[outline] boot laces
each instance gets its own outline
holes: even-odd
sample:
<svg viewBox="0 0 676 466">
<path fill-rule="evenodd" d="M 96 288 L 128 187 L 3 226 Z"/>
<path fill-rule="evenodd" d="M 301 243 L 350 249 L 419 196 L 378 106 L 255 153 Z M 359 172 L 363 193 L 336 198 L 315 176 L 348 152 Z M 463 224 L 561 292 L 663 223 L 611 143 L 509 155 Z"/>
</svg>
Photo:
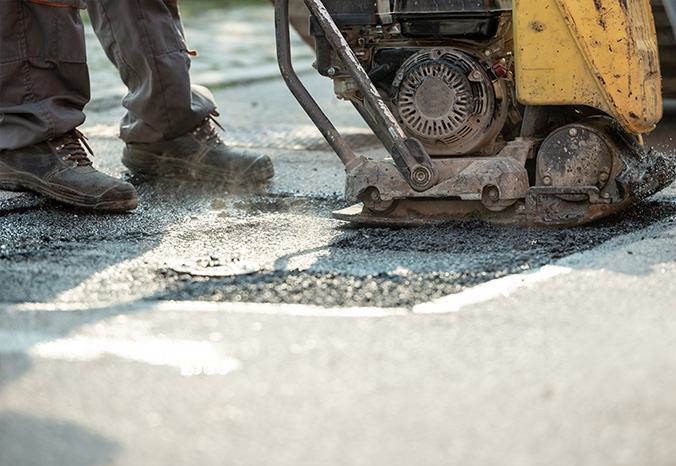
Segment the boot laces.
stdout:
<svg viewBox="0 0 676 466">
<path fill-rule="evenodd" d="M 90 155 L 94 155 L 92 150 L 86 141 L 88 139 L 78 130 L 73 128 L 73 130 L 63 135 L 59 136 L 54 139 L 61 139 L 61 143 L 55 148 L 58 152 L 64 152 L 60 154 L 63 161 L 71 160 L 78 166 L 82 167 L 92 165 L 92 161 L 88 158 L 87 151 Z"/>
<path fill-rule="evenodd" d="M 223 126 L 214 118 L 220 115 L 215 111 L 209 115 L 199 124 L 195 128 L 192 132 L 193 136 L 199 138 L 203 143 L 212 145 L 213 146 L 217 146 L 223 142 L 219 134 L 214 125 L 215 125 L 222 130 L 224 130 Z"/>
</svg>

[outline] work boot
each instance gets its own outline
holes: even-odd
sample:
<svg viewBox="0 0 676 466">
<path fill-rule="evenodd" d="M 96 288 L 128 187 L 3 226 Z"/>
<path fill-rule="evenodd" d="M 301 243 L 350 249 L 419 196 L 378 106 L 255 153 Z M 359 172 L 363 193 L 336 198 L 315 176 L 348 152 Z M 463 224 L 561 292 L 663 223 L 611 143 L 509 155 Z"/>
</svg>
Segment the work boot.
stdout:
<svg viewBox="0 0 676 466">
<path fill-rule="evenodd" d="M 77 129 L 71 132 L 25 148 L 0 151 L 0 189 L 16 191 L 31 190 L 63 203 L 81 207 L 100 210 L 121 211 L 132 210 L 137 207 L 137 196 L 135 188 L 129 183 L 113 178 L 95 170 L 85 151 L 85 147 L 92 153 L 83 136 Z"/>
<path fill-rule="evenodd" d="M 132 172 L 163 176 L 170 175 L 199 180 L 218 181 L 230 184 L 242 184 L 262 182 L 272 177 L 275 173 L 269 156 L 227 146 L 220 138 L 213 123 L 222 128 L 210 115 L 191 131 L 174 139 L 150 143 L 128 143 L 123 152 L 122 161 Z"/>
</svg>

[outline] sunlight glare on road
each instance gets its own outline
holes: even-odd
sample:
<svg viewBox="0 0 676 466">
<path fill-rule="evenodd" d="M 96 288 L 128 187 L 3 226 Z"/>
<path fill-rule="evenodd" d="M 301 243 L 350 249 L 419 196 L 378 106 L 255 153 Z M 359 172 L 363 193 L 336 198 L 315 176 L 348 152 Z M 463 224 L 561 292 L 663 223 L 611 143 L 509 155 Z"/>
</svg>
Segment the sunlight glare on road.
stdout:
<svg viewBox="0 0 676 466">
<path fill-rule="evenodd" d="M 121 340 L 92 337 L 80 335 L 70 338 L 65 338 L 37 344 L 28 353 L 35 357 L 69 361 L 93 361 L 108 356 L 115 356 L 128 360 L 158 366 L 167 366 L 179 369 L 182 376 L 209 375 L 226 375 L 240 368 L 241 362 L 235 358 L 220 356 L 212 343 L 203 341 L 175 340 L 167 338 L 146 337 L 138 340 Z"/>
</svg>

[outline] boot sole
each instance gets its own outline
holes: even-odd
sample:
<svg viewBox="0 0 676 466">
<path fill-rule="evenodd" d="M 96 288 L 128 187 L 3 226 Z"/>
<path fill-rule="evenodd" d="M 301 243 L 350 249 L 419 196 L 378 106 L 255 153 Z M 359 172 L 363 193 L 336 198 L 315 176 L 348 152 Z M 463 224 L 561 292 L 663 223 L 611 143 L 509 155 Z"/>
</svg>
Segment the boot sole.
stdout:
<svg viewBox="0 0 676 466">
<path fill-rule="evenodd" d="M 100 197 L 93 197 L 65 189 L 63 186 L 46 182 L 38 178 L 26 173 L 18 173 L 14 172 L 0 171 L 0 175 L 3 179 L 0 180 L 0 189 L 12 191 L 32 191 L 65 204 L 96 210 L 117 211 L 126 211 L 135 209 L 138 204 L 137 196 L 135 190 L 129 192 L 128 198 L 119 200 L 101 200 Z M 111 191 L 109 190 L 102 194 L 102 196 Z M 124 194 L 123 190 L 120 194 Z"/>
<path fill-rule="evenodd" d="M 125 146 L 123 150 L 122 162 L 131 172 L 155 176 L 164 176 L 187 177 L 195 180 L 216 181 L 234 185 L 263 182 L 274 176 L 274 168 L 270 160 L 265 163 L 256 165 L 260 159 L 255 160 L 248 168 L 235 176 L 229 173 L 217 170 L 210 166 L 204 166 L 180 159 L 159 156 L 153 153 L 136 149 L 132 150 Z"/>
</svg>

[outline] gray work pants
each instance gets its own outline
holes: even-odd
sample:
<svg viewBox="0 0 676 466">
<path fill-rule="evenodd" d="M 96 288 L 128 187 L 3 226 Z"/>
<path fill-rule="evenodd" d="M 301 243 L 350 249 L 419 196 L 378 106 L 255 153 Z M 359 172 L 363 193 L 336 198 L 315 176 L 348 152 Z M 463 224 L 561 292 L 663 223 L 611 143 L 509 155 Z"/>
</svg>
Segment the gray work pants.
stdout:
<svg viewBox="0 0 676 466">
<path fill-rule="evenodd" d="M 78 9 L 29 2 L 24 0 L 0 0 L 0 150 L 25 147 L 65 133 L 81 125 L 85 119 L 83 109 L 91 97 L 83 28 Z M 189 131 L 215 109 L 214 96 L 205 88 L 190 84 L 188 73 L 190 62 L 176 3 L 168 0 L 88 0 L 87 5 L 92 24 L 108 57 L 115 65 L 129 90 L 121 104 L 128 110 L 121 123 L 120 136 L 126 142 L 149 142 L 176 137 Z"/>
</svg>

